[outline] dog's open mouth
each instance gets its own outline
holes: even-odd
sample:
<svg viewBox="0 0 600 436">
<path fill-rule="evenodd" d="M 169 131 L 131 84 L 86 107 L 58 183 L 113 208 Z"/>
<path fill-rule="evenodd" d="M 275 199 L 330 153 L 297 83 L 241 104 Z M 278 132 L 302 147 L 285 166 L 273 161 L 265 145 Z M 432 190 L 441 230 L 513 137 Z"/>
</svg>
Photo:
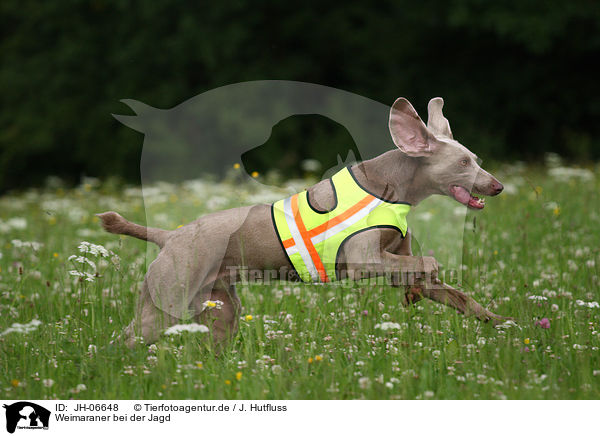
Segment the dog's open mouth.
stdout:
<svg viewBox="0 0 600 436">
<path fill-rule="evenodd" d="M 473 195 L 463 187 L 454 185 L 449 188 L 449 190 L 453 197 L 459 202 L 466 205 L 471 208 L 476 209 L 483 209 L 485 205 L 485 198 L 479 198 Z"/>
</svg>

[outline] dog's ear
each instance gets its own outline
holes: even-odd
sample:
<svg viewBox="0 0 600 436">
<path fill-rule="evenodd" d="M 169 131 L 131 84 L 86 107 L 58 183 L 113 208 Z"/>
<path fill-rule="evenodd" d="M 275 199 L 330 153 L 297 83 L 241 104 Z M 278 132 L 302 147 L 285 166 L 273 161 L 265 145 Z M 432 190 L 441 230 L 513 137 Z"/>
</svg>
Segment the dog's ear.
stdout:
<svg viewBox="0 0 600 436">
<path fill-rule="evenodd" d="M 428 105 L 428 121 L 427 126 L 434 134 L 447 137 L 453 139 L 452 133 L 450 127 L 448 120 L 444 116 L 442 110 L 444 104 L 444 100 L 440 96 L 435 98 L 431 99 Z"/>
<path fill-rule="evenodd" d="M 436 143 L 435 137 L 427 128 L 411 104 L 404 98 L 398 98 L 394 103 L 390 111 L 389 124 L 389 129 L 394 143 L 401 151 L 410 156 L 416 157 L 423 156 L 430 156 L 435 151 Z"/>
</svg>

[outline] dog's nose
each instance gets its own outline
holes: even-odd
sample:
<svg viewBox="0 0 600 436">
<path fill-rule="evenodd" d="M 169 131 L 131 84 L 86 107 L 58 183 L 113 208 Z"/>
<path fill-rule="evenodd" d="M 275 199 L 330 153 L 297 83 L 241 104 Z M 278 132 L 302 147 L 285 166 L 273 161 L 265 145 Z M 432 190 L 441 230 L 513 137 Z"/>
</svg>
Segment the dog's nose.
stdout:
<svg viewBox="0 0 600 436">
<path fill-rule="evenodd" d="M 495 181 L 492 182 L 490 187 L 493 192 L 493 195 L 497 195 L 502 192 L 503 188 L 504 189 L 503 185 L 499 182 L 495 180 Z"/>
</svg>

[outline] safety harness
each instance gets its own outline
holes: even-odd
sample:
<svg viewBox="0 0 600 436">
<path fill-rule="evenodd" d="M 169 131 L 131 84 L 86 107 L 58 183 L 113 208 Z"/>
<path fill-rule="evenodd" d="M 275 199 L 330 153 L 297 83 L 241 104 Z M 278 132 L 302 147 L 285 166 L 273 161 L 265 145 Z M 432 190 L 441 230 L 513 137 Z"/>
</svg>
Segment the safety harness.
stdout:
<svg viewBox="0 0 600 436">
<path fill-rule="evenodd" d="M 380 198 L 369 192 L 358 183 L 350 167 L 346 167 L 332 176 L 330 180 L 336 200 L 336 206 L 330 211 L 323 212 L 314 209 L 309 200 L 307 190 L 272 204 L 272 219 L 282 247 L 301 280 L 305 282 L 328 282 L 338 279 L 336 269 L 338 254 L 345 241 L 357 233 L 373 228 L 391 228 L 399 230 L 404 238 L 407 231 L 406 216 L 410 209 L 410 204 L 403 202 L 391 202 Z"/>
</svg>

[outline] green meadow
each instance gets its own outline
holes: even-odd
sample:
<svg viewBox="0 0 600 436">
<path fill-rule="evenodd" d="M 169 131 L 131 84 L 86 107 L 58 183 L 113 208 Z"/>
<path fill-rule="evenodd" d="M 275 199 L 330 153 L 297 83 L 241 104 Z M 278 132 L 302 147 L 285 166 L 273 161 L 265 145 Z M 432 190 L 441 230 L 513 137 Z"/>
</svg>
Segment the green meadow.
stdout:
<svg viewBox="0 0 600 436">
<path fill-rule="evenodd" d="M 113 209 L 132 221 L 144 223 L 148 213 L 153 225 L 173 229 L 211 211 L 260 202 L 271 202 L 309 184 L 301 179 L 284 189 L 239 180 L 235 172 L 221 184 L 202 179 L 177 185 L 163 183 L 151 186 L 143 199 L 140 187 L 86 178 L 75 188 L 65 188 L 58 179 L 49 180 L 45 188 L 10 194 L 0 198 L 0 397 L 11 399 L 600 399 L 600 209 L 598 167 L 569 167 L 551 161 L 549 166 L 533 167 L 521 164 L 498 166 L 493 172 L 507 186 L 504 193 L 488 200 L 484 211 L 468 212 L 453 200 L 434 196 L 410 212 L 408 219 L 423 254 L 434 255 L 465 291 L 493 312 L 515 318 L 516 325 L 508 323 L 495 328 L 433 302 L 422 301 L 409 308 L 402 307 L 402 290 L 366 281 L 344 286 L 289 283 L 239 284 L 237 289 L 243 304 L 239 332 L 234 341 L 217 357 L 207 345 L 205 332 L 164 335 L 155 345 L 138 344 L 133 350 L 111 341 L 134 317 L 136 299 L 146 268 L 146 242 L 102 232 L 94 213 Z"/>
</svg>

